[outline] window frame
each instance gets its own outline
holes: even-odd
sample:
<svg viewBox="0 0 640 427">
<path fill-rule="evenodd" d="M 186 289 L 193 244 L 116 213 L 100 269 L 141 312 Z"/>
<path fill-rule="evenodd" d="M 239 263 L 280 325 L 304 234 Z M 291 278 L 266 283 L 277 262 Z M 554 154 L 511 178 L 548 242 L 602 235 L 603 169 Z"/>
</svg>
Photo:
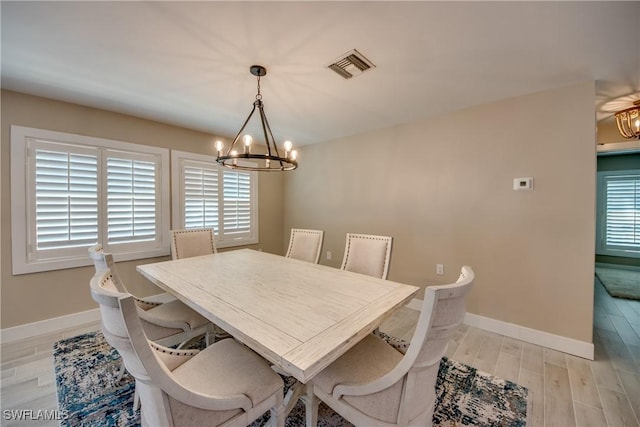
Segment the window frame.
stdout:
<svg viewBox="0 0 640 427">
<path fill-rule="evenodd" d="M 36 146 L 44 143 L 60 147 L 66 145 L 70 147 L 69 153 L 76 147 L 78 152 L 93 151 L 97 153 L 98 170 L 97 174 L 98 232 L 98 242 L 102 243 L 106 250 L 114 253 L 115 260 L 122 261 L 164 256 L 170 253 L 168 234 L 170 209 L 169 204 L 169 150 L 164 148 L 55 131 L 11 125 L 11 179 L 12 271 L 14 275 L 57 270 L 92 265 L 85 249 L 91 245 L 52 250 L 46 255 L 42 250 L 38 251 L 36 247 L 35 224 L 35 154 Z M 153 159 L 155 164 L 156 230 L 155 238 L 144 243 L 137 242 L 117 243 L 109 246 L 107 239 L 107 195 L 106 164 L 109 153 L 117 155 L 119 151 L 125 156 L 135 156 L 147 159 Z"/>
<path fill-rule="evenodd" d="M 602 171 L 597 173 L 597 214 L 596 255 L 613 256 L 631 258 L 640 258 L 640 250 L 619 249 L 608 246 L 606 242 L 606 237 L 607 217 L 606 213 L 607 205 L 606 182 L 610 177 L 636 175 L 640 176 L 640 169 L 634 169 L 630 170 Z"/>
<path fill-rule="evenodd" d="M 216 248 L 221 248 L 250 245 L 259 243 L 259 210 L 258 187 L 259 175 L 254 171 L 235 170 L 218 166 L 215 156 L 194 153 L 176 150 L 171 150 L 172 212 L 172 229 L 185 229 L 184 167 L 185 161 L 209 165 L 218 172 L 218 229 L 215 233 Z M 223 187 L 224 180 L 223 173 L 249 173 L 250 179 L 251 222 L 249 235 L 237 237 L 224 234 L 224 213 L 223 196 L 220 192 Z M 219 231 L 222 230 L 222 236 Z"/>
</svg>

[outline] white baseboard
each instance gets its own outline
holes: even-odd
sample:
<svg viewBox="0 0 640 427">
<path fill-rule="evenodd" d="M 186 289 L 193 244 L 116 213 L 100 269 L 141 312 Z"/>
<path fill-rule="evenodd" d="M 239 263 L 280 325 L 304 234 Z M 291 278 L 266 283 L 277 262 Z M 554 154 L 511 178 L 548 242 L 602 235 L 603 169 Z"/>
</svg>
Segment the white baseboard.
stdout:
<svg viewBox="0 0 640 427">
<path fill-rule="evenodd" d="M 4 344 L 41 335 L 57 333 L 72 328 L 100 321 L 100 310 L 97 308 L 91 310 L 75 313 L 54 318 L 0 330 L 0 343 Z M 144 299 L 160 302 L 167 302 L 176 298 L 166 293 L 155 295 Z"/>
<path fill-rule="evenodd" d="M 100 312 L 98 308 L 90 310 L 58 317 L 0 330 L 0 343 L 5 344 L 11 342 L 34 337 L 40 335 L 50 334 L 60 332 L 67 329 L 95 322 L 100 321 Z"/>
<path fill-rule="evenodd" d="M 594 360 L 594 344 L 565 337 L 538 330 L 466 312 L 464 323 L 468 325 L 492 332 L 556 350 L 584 358 L 590 360 Z M 414 299 L 406 307 L 421 310 L 423 300 Z"/>
</svg>

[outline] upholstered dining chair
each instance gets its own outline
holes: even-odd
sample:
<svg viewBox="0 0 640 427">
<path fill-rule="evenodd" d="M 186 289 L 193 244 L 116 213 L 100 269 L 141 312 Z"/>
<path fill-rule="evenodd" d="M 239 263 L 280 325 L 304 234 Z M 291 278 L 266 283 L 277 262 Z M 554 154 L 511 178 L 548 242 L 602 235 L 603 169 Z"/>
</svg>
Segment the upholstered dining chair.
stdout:
<svg viewBox="0 0 640 427">
<path fill-rule="evenodd" d="M 207 345 L 209 342 L 209 333 L 214 331 L 214 326 L 210 321 L 178 300 L 161 303 L 145 299 L 134 297 L 145 332 L 150 339 L 167 346 L 181 345 L 199 335 L 206 334 Z M 122 293 L 129 293 L 118 274 L 112 254 L 104 252 L 101 243 L 88 248 L 89 256 L 93 260 L 96 272 L 100 272 L 110 269 L 112 277 L 112 281 L 117 290 Z"/>
<path fill-rule="evenodd" d="M 388 274 L 392 245 L 392 237 L 360 234 L 347 233 L 346 246 L 341 269 L 376 277 L 386 279 Z"/>
<path fill-rule="evenodd" d="M 201 228 L 195 229 L 171 230 L 171 252 L 173 260 L 217 253 L 217 249 L 215 245 L 214 234 L 213 228 Z"/>
<path fill-rule="evenodd" d="M 195 229 L 171 230 L 171 253 L 174 260 L 212 254 L 218 253 L 215 244 L 213 228 L 200 228 Z M 216 340 L 227 338 L 231 336 L 225 330 L 214 324 L 213 332 Z"/>
<path fill-rule="evenodd" d="M 323 240 L 324 232 L 320 230 L 298 229 L 293 228 L 291 231 L 289 246 L 285 256 L 287 257 L 310 262 L 317 264 L 319 262 Z"/>
<path fill-rule="evenodd" d="M 318 398 L 350 422 L 359 426 L 431 426 L 436 397 L 436 383 L 440 362 L 446 351 L 448 342 L 457 328 L 463 321 L 465 313 L 465 296 L 471 288 L 474 280 L 474 271 L 465 265 L 462 269 L 459 279 L 453 284 L 426 288 L 424 301 L 414 335 L 404 355 L 380 338 L 372 334 L 368 335 L 360 342 L 316 376 L 307 385 L 306 411 L 308 427 L 317 425 Z"/>
<path fill-rule="evenodd" d="M 182 426 L 246 426 L 269 410 L 275 426 L 284 427 L 283 398 L 283 381 L 262 358 L 231 338 L 214 343 L 204 350 L 177 350 L 160 345 L 148 339 L 140 321 L 135 300 L 130 294 L 118 292 L 112 279 L 108 270 L 96 273 L 90 282 L 92 296 L 100 305 L 104 337 L 120 354 L 128 370 L 134 378 L 141 402 L 141 426 L 167 427 Z"/>
</svg>

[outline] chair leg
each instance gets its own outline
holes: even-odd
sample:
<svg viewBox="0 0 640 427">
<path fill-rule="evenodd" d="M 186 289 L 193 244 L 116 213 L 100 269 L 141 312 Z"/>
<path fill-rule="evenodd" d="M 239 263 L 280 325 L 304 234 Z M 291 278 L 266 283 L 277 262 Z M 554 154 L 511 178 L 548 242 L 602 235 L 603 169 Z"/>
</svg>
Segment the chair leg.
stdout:
<svg viewBox="0 0 640 427">
<path fill-rule="evenodd" d="M 122 379 L 124 375 L 125 371 L 125 366 L 123 362 L 124 361 L 120 361 L 120 367 L 115 380 L 115 383 L 119 383 Z"/>
<path fill-rule="evenodd" d="M 269 424 L 273 427 L 285 427 L 285 418 L 286 418 L 284 409 L 284 405 L 280 404 L 273 408 L 270 409 L 270 422 Z"/>
<path fill-rule="evenodd" d="M 140 405 L 137 383 L 136 381 L 134 388 L 134 395 L 133 408 L 134 412 L 137 411 Z M 120 368 L 117 375 L 115 382 L 119 383 L 122 379 L 126 370 L 124 363 L 121 360 Z"/>
<path fill-rule="evenodd" d="M 306 389 L 306 395 L 304 399 L 305 403 L 306 421 L 306 427 L 316 427 L 318 420 L 318 411 L 320 400 L 314 395 L 313 390 L 313 384 L 307 384 Z"/>
<path fill-rule="evenodd" d="M 134 390 L 134 396 L 133 407 L 133 411 L 136 412 L 140 407 L 140 399 L 138 389 L 137 382 L 136 382 Z"/>
<path fill-rule="evenodd" d="M 276 396 L 276 401 L 274 406 L 270 408 L 270 416 L 269 421 L 266 425 L 270 427 L 285 427 L 285 419 L 287 414 L 285 412 L 285 405 L 282 392 L 279 392 Z"/>
</svg>

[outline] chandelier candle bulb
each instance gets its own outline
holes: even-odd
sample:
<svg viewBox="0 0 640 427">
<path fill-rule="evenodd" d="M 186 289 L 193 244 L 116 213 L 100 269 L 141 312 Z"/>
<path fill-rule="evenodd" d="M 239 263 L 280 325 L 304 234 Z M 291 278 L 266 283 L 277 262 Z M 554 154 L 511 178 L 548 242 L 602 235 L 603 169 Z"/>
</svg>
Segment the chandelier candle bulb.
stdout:
<svg viewBox="0 0 640 427">
<path fill-rule="evenodd" d="M 218 156 L 220 156 L 222 155 L 223 147 L 224 149 L 222 141 L 218 140 L 219 141 L 216 141 L 215 145 L 217 152 Z"/>
<path fill-rule="evenodd" d="M 252 138 L 250 135 L 246 135 L 243 137 L 244 147 L 244 153 L 246 154 L 250 154 L 250 149 L 252 142 Z"/>
<path fill-rule="evenodd" d="M 285 158 L 289 158 L 289 155 L 291 151 L 292 147 L 292 142 L 288 140 L 283 143 L 283 144 L 285 151 Z"/>
</svg>

